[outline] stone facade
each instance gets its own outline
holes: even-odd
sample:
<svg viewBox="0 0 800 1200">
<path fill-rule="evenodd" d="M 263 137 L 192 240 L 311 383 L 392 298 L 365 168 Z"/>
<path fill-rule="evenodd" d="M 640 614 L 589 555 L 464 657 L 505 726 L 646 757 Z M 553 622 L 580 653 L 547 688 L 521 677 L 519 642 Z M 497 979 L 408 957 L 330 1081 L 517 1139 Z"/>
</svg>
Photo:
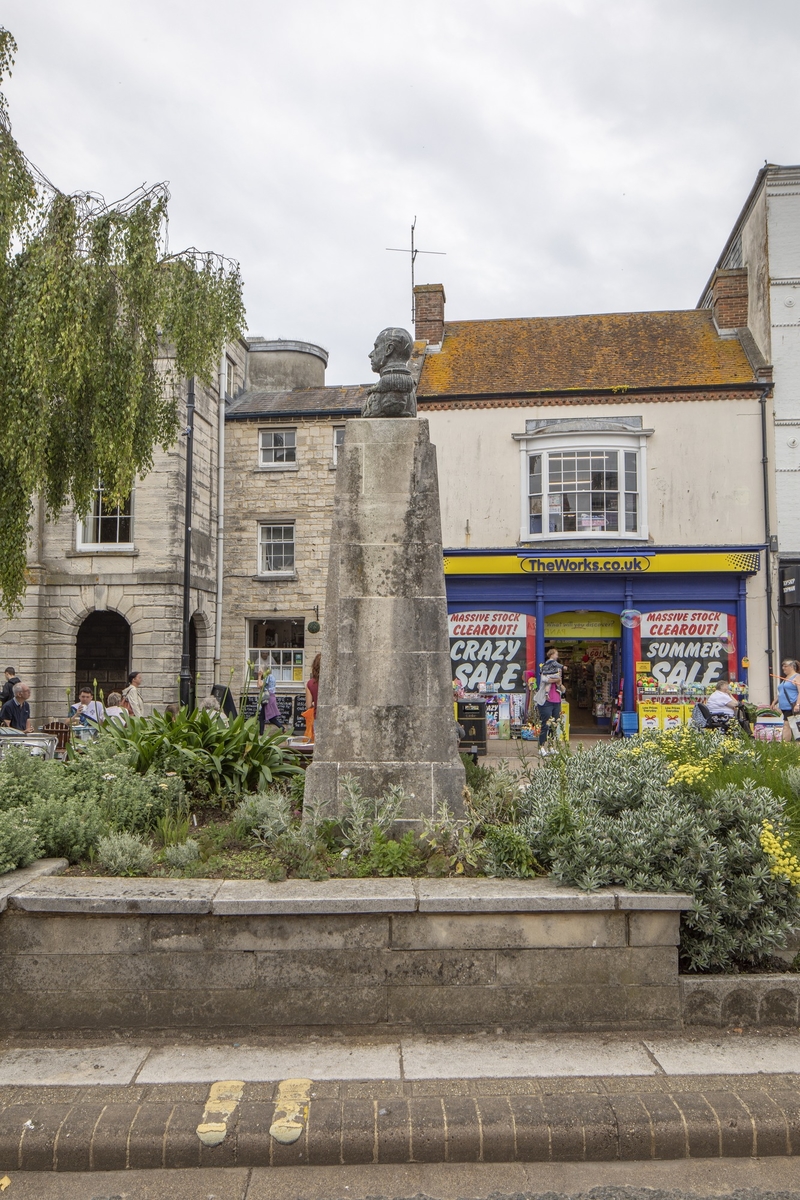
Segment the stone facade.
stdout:
<svg viewBox="0 0 800 1200">
<path fill-rule="evenodd" d="M 336 472 L 334 430 L 342 427 L 346 418 L 312 414 L 286 417 L 247 412 L 246 408 L 230 416 L 226 423 L 226 454 L 225 578 L 223 595 L 222 678 L 226 683 L 233 667 L 233 693 L 238 694 L 244 686 L 248 660 L 258 661 L 250 652 L 255 643 L 273 640 L 254 633 L 254 623 L 267 621 L 278 627 L 278 641 L 282 623 L 295 621 L 293 637 L 302 644 L 294 648 L 301 657 L 297 665 L 293 656 L 291 678 L 278 679 L 279 692 L 302 695 L 311 663 L 322 644 L 321 632 L 309 633 L 308 622 L 325 623 L 324 602 Z M 268 574 L 260 569 L 259 527 L 270 523 L 294 525 L 294 568 L 282 574 Z M 263 431 L 294 432 L 296 462 L 266 467 L 260 463 L 260 435 Z"/>
</svg>

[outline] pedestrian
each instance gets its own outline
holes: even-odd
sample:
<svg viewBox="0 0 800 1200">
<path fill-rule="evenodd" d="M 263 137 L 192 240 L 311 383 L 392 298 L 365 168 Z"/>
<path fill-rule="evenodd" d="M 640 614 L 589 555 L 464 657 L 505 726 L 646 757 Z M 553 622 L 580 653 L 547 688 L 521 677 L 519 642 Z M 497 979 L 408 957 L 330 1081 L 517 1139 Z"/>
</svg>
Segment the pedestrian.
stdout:
<svg viewBox="0 0 800 1200">
<path fill-rule="evenodd" d="M 548 752 L 545 743 L 555 736 L 555 727 L 561 716 L 561 705 L 563 690 L 563 665 L 558 661 L 559 653 L 556 648 L 551 648 L 547 653 L 545 662 L 541 669 L 538 689 L 535 695 L 535 700 L 540 718 L 539 749 L 540 756 L 545 756 Z"/>
<path fill-rule="evenodd" d="M 95 699 L 92 688 L 87 685 L 80 689 L 78 702 L 72 705 L 70 711 L 73 724 L 87 725 L 90 723 L 97 725 L 104 719 L 105 711 L 103 704 Z"/>
<path fill-rule="evenodd" d="M 14 685 L 20 682 L 19 676 L 17 675 L 14 666 L 5 668 L 5 678 L 0 693 L 0 707 L 13 698 L 13 689 Z"/>
<path fill-rule="evenodd" d="M 105 714 L 107 718 L 114 720 L 121 724 L 125 725 L 127 715 L 126 710 L 121 707 L 122 699 L 121 693 L 117 692 L 110 692 L 106 699 Z"/>
<path fill-rule="evenodd" d="M 280 717 L 280 712 L 277 702 L 275 681 L 271 669 L 267 668 L 266 676 L 262 670 L 258 671 L 257 679 L 262 700 L 259 715 L 259 730 L 262 735 L 268 722 L 283 731 L 283 727 Z"/>
<path fill-rule="evenodd" d="M 716 683 L 714 691 L 705 699 L 705 704 L 711 714 L 716 717 L 722 717 L 729 722 L 736 717 L 740 703 L 739 699 L 730 693 L 730 683 L 726 680 L 721 680 Z"/>
<path fill-rule="evenodd" d="M 128 674 L 128 686 L 123 690 L 122 697 L 122 706 L 131 715 L 138 717 L 144 717 L 144 707 L 140 692 L 142 681 L 141 673 L 137 671 L 133 671 Z"/>
<path fill-rule="evenodd" d="M 306 709 L 312 708 L 315 714 L 318 701 L 319 678 L 320 674 L 321 658 L 321 653 L 318 653 L 312 661 L 310 678 L 306 683 Z"/>
<path fill-rule="evenodd" d="M 778 689 L 778 706 L 784 719 L 783 741 L 792 741 L 794 737 L 793 731 L 789 723 L 790 718 L 800 713 L 800 674 L 797 661 L 793 659 L 787 659 L 782 662 L 781 668 L 782 676 Z"/>
<path fill-rule="evenodd" d="M 29 700 L 32 691 L 24 682 L 18 682 L 13 687 L 13 694 L 11 699 L 5 703 L 0 711 L 0 725 L 8 727 L 22 733 L 32 733 L 33 729 L 30 717 L 30 709 Z"/>
<path fill-rule="evenodd" d="M 314 728 L 318 698 L 319 680 L 321 661 L 321 653 L 317 653 L 312 663 L 310 677 L 306 684 L 305 695 L 306 707 L 302 715 L 305 720 L 306 728 L 306 737 L 309 742 L 314 743 Z"/>
</svg>

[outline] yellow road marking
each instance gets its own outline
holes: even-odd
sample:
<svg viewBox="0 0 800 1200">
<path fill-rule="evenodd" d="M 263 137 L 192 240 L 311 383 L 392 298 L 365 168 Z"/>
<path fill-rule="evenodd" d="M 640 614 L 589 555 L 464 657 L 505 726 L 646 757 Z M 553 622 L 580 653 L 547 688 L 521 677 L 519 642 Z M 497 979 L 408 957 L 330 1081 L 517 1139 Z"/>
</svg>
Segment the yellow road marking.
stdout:
<svg viewBox="0 0 800 1200">
<path fill-rule="evenodd" d="M 10 1178 L 6 1174 L 0 1181 L 0 1192 L 4 1191 L 10 1186 L 11 1182 Z"/>
<path fill-rule="evenodd" d="M 221 1081 L 211 1085 L 202 1120 L 196 1129 L 198 1137 L 203 1144 L 210 1147 L 218 1145 L 224 1140 L 227 1132 L 227 1122 L 241 1099 L 244 1085 L 244 1081 Z"/>
<path fill-rule="evenodd" d="M 299 1078 L 284 1080 L 279 1085 L 275 1112 L 269 1135 L 281 1144 L 292 1144 L 299 1139 L 304 1129 L 308 1116 L 308 1110 L 312 1080 Z"/>
</svg>

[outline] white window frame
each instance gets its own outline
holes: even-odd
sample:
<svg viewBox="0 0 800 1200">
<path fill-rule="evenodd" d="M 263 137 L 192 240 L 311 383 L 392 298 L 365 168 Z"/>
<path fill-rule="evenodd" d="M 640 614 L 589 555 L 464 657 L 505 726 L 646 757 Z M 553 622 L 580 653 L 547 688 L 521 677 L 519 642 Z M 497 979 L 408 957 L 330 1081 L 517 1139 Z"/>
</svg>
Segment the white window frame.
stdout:
<svg viewBox="0 0 800 1200">
<path fill-rule="evenodd" d="M 292 684 L 296 687 L 305 682 L 305 647 L 287 647 L 283 646 L 267 647 L 257 647 L 248 645 L 253 641 L 253 626 L 258 623 L 258 619 L 254 618 L 247 621 L 246 639 L 248 643 L 247 658 L 245 664 L 246 670 L 248 660 L 252 665 L 252 675 L 251 684 L 255 683 L 258 670 L 270 669 L 277 684 Z M 299 655 L 303 661 L 298 665 L 302 676 L 301 680 L 294 679 L 295 659 Z M 280 619 L 287 620 L 286 616 Z"/>
<path fill-rule="evenodd" d="M 258 468 L 267 471 L 276 471 L 297 470 L 298 461 L 297 456 L 297 427 L 272 427 L 259 429 L 258 444 Z M 275 434 L 292 435 L 294 439 L 293 452 L 293 457 L 288 460 L 268 462 L 264 459 L 265 452 L 276 452 L 274 447 L 265 447 L 264 442 L 267 437 L 275 436 Z M 291 447 L 284 447 L 285 451 Z"/>
<path fill-rule="evenodd" d="M 556 428 L 551 431 L 546 428 L 526 435 L 516 435 L 520 447 L 521 543 L 533 543 L 571 541 L 609 542 L 632 541 L 647 541 L 648 535 L 646 441 L 651 431 L 576 432 Z M 626 451 L 637 452 L 638 516 L 639 527 L 636 532 L 587 530 L 549 532 L 546 528 L 548 514 L 545 510 L 549 493 L 549 454 L 575 451 L 618 452 L 621 456 Z M 540 453 L 543 457 L 542 486 L 543 510 L 542 516 L 543 532 L 530 533 L 529 486 L 529 456 Z M 624 487 L 618 492 L 623 498 L 623 505 L 620 511 L 620 521 L 624 525 Z M 619 462 L 620 475 L 624 477 L 624 457 Z"/>
<path fill-rule="evenodd" d="M 133 535 L 135 511 L 133 488 L 130 495 L 130 525 L 131 539 L 126 542 L 96 542 L 88 540 L 84 537 L 87 523 L 93 519 L 94 503 L 93 500 L 92 508 L 86 518 L 76 520 L 76 550 L 103 554 L 108 553 L 131 552 L 135 549 Z M 102 486 L 99 482 L 94 491 L 94 496 L 103 491 Z"/>
<path fill-rule="evenodd" d="M 296 575 L 297 544 L 296 537 L 296 521 L 287 519 L 259 521 L 257 527 L 257 573 L 260 578 L 290 578 Z M 262 548 L 266 541 L 262 537 L 262 530 L 277 527 L 286 528 L 291 527 L 293 534 L 291 542 L 293 562 L 291 567 L 274 570 L 265 570 L 262 566 L 263 559 Z"/>
<path fill-rule="evenodd" d="M 235 387 L 236 364 L 230 357 L 226 356 L 226 397 L 232 399 Z"/>
<path fill-rule="evenodd" d="M 334 467 L 338 466 L 338 452 L 341 443 L 337 439 L 338 434 L 342 434 L 342 443 L 344 437 L 345 429 L 346 429 L 345 425 L 334 425 L 333 430 L 332 459 L 332 463 Z"/>
</svg>

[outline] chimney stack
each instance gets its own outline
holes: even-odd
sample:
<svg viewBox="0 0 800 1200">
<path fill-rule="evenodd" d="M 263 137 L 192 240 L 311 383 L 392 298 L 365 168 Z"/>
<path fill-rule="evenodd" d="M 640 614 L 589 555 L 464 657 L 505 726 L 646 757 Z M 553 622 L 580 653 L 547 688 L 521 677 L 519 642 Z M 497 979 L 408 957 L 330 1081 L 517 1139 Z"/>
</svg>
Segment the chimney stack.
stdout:
<svg viewBox="0 0 800 1200">
<path fill-rule="evenodd" d="M 446 299 L 443 284 L 430 284 L 428 285 L 415 285 L 414 290 L 415 330 L 415 340 L 433 344 L 440 344 L 443 338 L 444 326 L 444 308 Z"/>
<path fill-rule="evenodd" d="M 732 269 L 717 269 L 711 282 L 712 310 L 714 318 L 719 329 L 734 329 L 748 326 L 748 270 L 746 266 Z"/>
</svg>

